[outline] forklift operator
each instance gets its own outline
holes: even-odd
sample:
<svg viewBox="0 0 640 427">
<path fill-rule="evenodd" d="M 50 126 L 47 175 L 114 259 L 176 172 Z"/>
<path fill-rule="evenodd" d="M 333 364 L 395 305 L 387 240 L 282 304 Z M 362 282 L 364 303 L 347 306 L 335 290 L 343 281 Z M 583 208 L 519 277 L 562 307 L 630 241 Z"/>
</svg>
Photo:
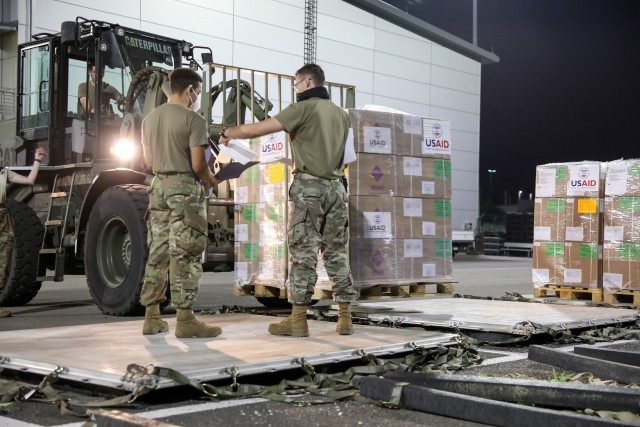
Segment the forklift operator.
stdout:
<svg viewBox="0 0 640 427">
<path fill-rule="evenodd" d="M 87 90 L 87 83 L 85 82 L 79 84 L 77 94 L 80 106 L 81 106 L 84 113 L 89 112 L 92 116 L 95 112 L 95 95 L 96 73 L 96 68 L 94 64 L 89 61 L 87 69 L 90 77 L 89 84 L 89 90 Z M 100 107 L 100 115 L 103 116 L 109 117 L 113 116 L 113 111 L 110 105 L 110 101 L 114 100 L 119 104 L 124 101 L 124 98 L 116 88 L 102 81 Z"/>
</svg>

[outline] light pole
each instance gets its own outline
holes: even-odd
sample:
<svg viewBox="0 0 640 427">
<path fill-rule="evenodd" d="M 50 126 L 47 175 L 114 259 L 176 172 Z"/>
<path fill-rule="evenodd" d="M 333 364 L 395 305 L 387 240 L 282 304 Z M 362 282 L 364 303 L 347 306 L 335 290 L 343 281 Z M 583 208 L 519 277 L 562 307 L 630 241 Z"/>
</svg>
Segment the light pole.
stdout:
<svg viewBox="0 0 640 427">
<path fill-rule="evenodd" d="M 489 204 L 493 203 L 492 202 L 492 177 L 495 172 L 496 174 L 496 170 L 494 169 L 488 169 L 487 171 L 489 174 Z"/>
</svg>

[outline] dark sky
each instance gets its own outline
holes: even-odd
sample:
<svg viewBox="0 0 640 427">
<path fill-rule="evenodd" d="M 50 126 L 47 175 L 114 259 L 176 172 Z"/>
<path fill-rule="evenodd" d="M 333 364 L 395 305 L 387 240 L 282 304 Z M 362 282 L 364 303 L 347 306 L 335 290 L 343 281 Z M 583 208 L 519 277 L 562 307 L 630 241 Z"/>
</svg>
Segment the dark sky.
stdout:
<svg viewBox="0 0 640 427">
<path fill-rule="evenodd" d="M 640 157 L 640 0 L 478 0 L 478 46 L 500 56 L 500 64 L 482 65 L 480 151 L 480 197 L 483 202 L 489 195 L 488 169 L 496 169 L 492 182 L 494 203 L 504 204 L 506 190 L 513 202 L 521 189 L 526 196 L 534 190 L 536 164 L 588 160 L 607 161 L 622 158 Z M 384 0 L 388 3 L 470 42 L 472 38 L 472 0 Z"/>
</svg>

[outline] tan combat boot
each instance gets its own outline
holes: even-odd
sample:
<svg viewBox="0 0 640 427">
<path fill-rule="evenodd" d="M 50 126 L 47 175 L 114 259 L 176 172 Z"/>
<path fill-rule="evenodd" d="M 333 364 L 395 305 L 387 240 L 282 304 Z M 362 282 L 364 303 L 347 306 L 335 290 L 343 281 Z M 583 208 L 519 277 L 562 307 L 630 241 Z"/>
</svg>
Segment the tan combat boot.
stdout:
<svg viewBox="0 0 640 427">
<path fill-rule="evenodd" d="M 309 336 L 309 332 L 306 314 L 308 305 L 293 305 L 291 315 L 280 323 L 274 323 L 269 325 L 268 332 L 274 335 L 283 335 L 295 337 L 305 337 Z"/>
<path fill-rule="evenodd" d="M 0 308 L 0 318 L 4 317 L 8 317 L 11 316 L 11 312 L 2 308 Z"/>
<path fill-rule="evenodd" d="M 153 304 L 146 307 L 144 324 L 143 325 L 143 335 L 152 335 L 157 334 L 162 332 L 166 332 L 169 330 L 168 325 L 166 321 L 161 320 L 160 313 L 160 308 L 159 304 Z"/>
<path fill-rule="evenodd" d="M 347 302 L 345 303 L 339 303 L 339 316 L 336 328 L 336 331 L 341 335 L 350 335 L 353 333 L 353 329 L 351 315 L 351 304 Z"/>
<path fill-rule="evenodd" d="M 177 311 L 177 318 L 175 336 L 181 338 L 205 338 L 216 337 L 222 333 L 221 327 L 210 326 L 196 319 L 191 308 L 185 309 L 178 308 Z"/>
</svg>

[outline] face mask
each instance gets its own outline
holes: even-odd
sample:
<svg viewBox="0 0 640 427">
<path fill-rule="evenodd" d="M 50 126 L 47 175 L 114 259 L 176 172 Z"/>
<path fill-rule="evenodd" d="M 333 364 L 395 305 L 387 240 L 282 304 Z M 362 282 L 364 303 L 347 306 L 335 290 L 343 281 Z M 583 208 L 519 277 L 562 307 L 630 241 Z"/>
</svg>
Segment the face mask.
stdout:
<svg viewBox="0 0 640 427">
<path fill-rule="evenodd" d="M 190 109 L 196 112 L 199 110 L 200 110 L 200 104 L 201 106 L 200 99 L 200 95 L 199 95 L 193 100 L 190 93 L 188 94 L 191 104 Z M 195 95 L 195 90 L 194 93 Z"/>
</svg>

